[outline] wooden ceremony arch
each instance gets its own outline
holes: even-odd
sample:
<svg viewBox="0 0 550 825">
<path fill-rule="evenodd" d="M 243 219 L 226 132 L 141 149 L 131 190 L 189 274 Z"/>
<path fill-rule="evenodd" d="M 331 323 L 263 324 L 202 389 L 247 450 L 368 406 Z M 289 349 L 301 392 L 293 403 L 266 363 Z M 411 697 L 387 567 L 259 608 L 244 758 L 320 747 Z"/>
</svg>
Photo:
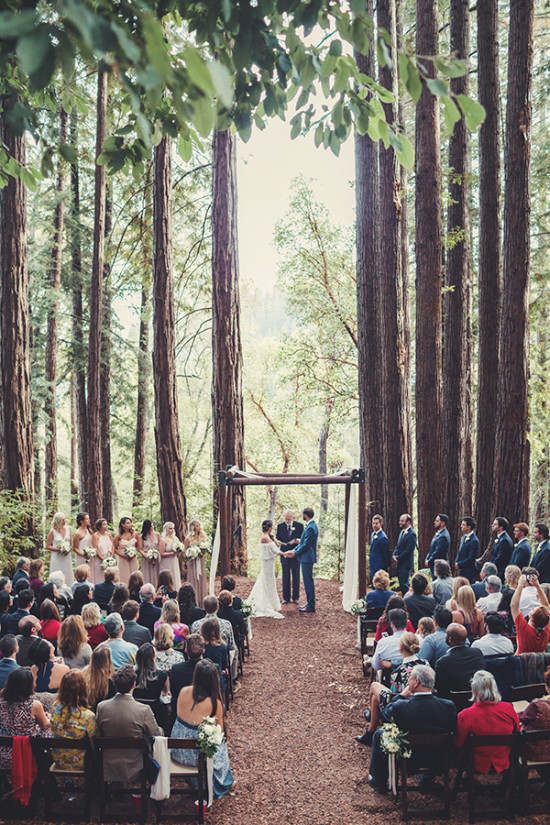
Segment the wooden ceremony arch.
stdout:
<svg viewBox="0 0 550 825">
<path fill-rule="evenodd" d="M 351 484 L 358 484 L 358 598 L 366 593 L 367 583 L 366 554 L 366 499 L 365 470 L 355 468 L 345 475 L 297 474 L 266 473 L 260 474 L 244 473 L 236 466 L 227 466 L 226 470 L 218 473 L 219 536 L 220 540 L 219 572 L 221 577 L 230 573 L 231 508 L 233 487 L 238 486 L 304 485 L 345 484 L 345 523 L 347 536 L 347 527 Z"/>
</svg>

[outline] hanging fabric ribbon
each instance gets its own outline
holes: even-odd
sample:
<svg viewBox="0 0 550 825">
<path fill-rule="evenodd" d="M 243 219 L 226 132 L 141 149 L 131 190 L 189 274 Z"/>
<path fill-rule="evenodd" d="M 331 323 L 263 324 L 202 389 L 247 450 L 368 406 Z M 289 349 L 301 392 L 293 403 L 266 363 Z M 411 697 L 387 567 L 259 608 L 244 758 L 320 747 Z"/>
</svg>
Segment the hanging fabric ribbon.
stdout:
<svg viewBox="0 0 550 825">
<path fill-rule="evenodd" d="M 219 514 L 216 529 L 212 551 L 210 572 L 209 585 L 209 595 L 215 595 L 215 582 L 220 552 L 220 525 Z"/>
<path fill-rule="evenodd" d="M 207 778 L 208 802 L 208 807 L 211 807 L 213 803 L 213 778 L 214 766 L 212 757 L 208 757 L 206 760 Z"/>
<path fill-rule="evenodd" d="M 342 601 L 343 609 L 349 612 L 353 601 L 357 598 L 358 578 L 358 555 L 359 551 L 358 544 L 358 519 L 357 488 L 357 484 L 350 484 L 350 493 L 346 534 L 346 540 L 344 570 L 343 595 Z M 361 550 L 364 552 L 365 548 Z"/>
</svg>

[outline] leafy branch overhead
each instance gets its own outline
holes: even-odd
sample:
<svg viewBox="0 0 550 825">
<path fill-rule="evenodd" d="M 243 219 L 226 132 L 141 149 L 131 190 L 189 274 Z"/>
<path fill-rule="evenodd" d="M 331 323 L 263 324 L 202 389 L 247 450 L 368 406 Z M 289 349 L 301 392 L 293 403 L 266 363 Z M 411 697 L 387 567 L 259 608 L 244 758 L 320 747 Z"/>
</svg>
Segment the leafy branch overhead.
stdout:
<svg viewBox="0 0 550 825">
<path fill-rule="evenodd" d="M 314 128 L 315 143 L 337 153 L 353 129 L 393 147 L 403 165 L 413 167 L 413 149 L 402 131 L 387 124 L 382 104 L 393 101 L 393 94 L 359 71 L 351 52 L 367 53 L 373 30 L 373 21 L 365 12 L 365 0 L 350 0 L 349 5 L 327 0 L 259 0 L 255 3 L 232 3 L 228 0 L 140 0 L 129 0 L 122 6 L 103 0 L 31 0 L 22 12 L 17 0 L 11 0 L 12 9 L 0 12 L 0 92 L 2 117 L 11 131 L 18 134 L 28 131 L 40 142 L 48 160 L 40 172 L 21 169 L 0 147 L 0 186 L 12 175 L 21 174 L 29 186 L 37 176 L 50 174 L 53 149 L 42 134 L 40 109 L 87 107 L 79 93 L 74 78 L 101 62 L 120 85 L 122 124 L 104 146 L 99 162 L 107 164 L 111 172 L 134 167 L 137 175 L 165 133 L 178 140 L 179 152 L 185 161 L 213 129 L 235 128 L 246 141 L 254 125 L 263 130 L 268 118 L 276 115 L 285 120 L 292 101 L 291 137 Z M 470 128 L 475 130 L 484 119 L 483 107 L 469 98 L 451 93 L 447 79 L 465 73 L 465 64 L 451 57 L 434 59 L 439 77 L 427 77 L 431 57 L 419 57 L 402 51 L 398 58 L 400 80 L 416 104 L 424 84 L 442 100 L 444 117 L 451 126 L 463 113 Z M 381 65 L 391 64 L 391 41 L 385 30 L 377 32 L 377 49 Z M 70 161 L 70 147 L 63 148 L 62 155 Z"/>
</svg>

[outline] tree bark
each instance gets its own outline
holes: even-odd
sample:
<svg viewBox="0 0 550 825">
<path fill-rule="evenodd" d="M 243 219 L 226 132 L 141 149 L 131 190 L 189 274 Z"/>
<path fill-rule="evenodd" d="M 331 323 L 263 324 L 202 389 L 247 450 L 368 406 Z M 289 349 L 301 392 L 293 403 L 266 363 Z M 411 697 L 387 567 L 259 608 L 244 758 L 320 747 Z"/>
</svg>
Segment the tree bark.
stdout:
<svg viewBox="0 0 550 825">
<path fill-rule="evenodd" d="M 410 432 L 407 414 L 407 382 L 403 308 L 405 293 L 403 278 L 401 225 L 403 193 L 401 189 L 400 165 L 391 146 L 386 149 L 381 142 L 379 151 L 380 165 L 380 257 L 378 266 L 382 293 L 382 366 L 384 409 L 384 439 L 383 443 L 384 487 L 386 499 L 386 529 L 392 546 L 396 543 L 399 531 L 399 516 L 411 510 L 411 492 L 409 487 L 410 469 L 408 465 Z M 396 27 L 396 0 L 379 0 L 377 7 L 378 26 L 388 32 L 392 42 L 391 53 L 393 66 L 379 66 L 379 83 L 395 95 L 394 103 L 383 104 L 387 122 L 395 125 L 398 94 Z"/>
<path fill-rule="evenodd" d="M 471 424 L 472 369 L 471 358 L 471 273 L 469 208 L 469 133 L 464 116 L 455 125 L 449 143 L 449 203 L 447 217 L 448 243 L 446 261 L 446 280 L 443 352 L 443 411 L 444 473 L 441 506 L 449 516 L 449 529 L 452 537 L 451 548 L 453 556 L 459 544 L 461 518 L 470 514 L 472 505 Z M 451 0 L 450 41 L 451 51 L 468 65 L 469 53 L 469 0 Z M 458 95 L 469 95 L 468 70 L 465 75 L 451 80 L 451 91 Z"/>
<path fill-rule="evenodd" d="M 531 88 L 533 60 L 533 38 L 534 0 L 511 0 L 510 8 L 506 128 L 503 256 L 503 291 L 499 351 L 499 374 L 495 461 L 495 510 L 513 522 L 529 520 L 529 483 L 530 479 L 528 425 L 528 403 L 529 357 L 528 324 L 530 261 L 530 174 Z"/>
<path fill-rule="evenodd" d="M 110 427 L 110 406 L 111 402 L 110 385 L 111 359 L 111 318 L 112 312 L 111 303 L 112 299 L 111 286 L 111 267 L 108 261 L 104 259 L 103 273 L 101 357 L 100 376 L 100 393 L 101 403 L 100 408 L 101 430 L 102 508 L 102 515 L 111 525 L 113 518 L 112 481 Z M 106 196 L 105 235 L 105 243 L 107 247 L 111 231 L 112 219 L 112 192 L 110 186 Z"/>
<path fill-rule="evenodd" d="M 174 288 L 173 271 L 173 239 L 171 139 L 165 136 L 155 149 L 154 161 L 153 208 L 153 310 L 154 342 L 153 357 L 155 412 L 155 432 L 158 480 L 162 517 L 164 521 L 173 521 L 177 534 L 182 540 L 187 530 L 187 517 L 179 427 L 175 340 Z"/>
<path fill-rule="evenodd" d="M 242 383 L 242 354 L 240 326 L 239 265 L 238 258 L 237 215 L 236 142 L 229 130 L 213 134 L 213 209 L 212 213 L 213 233 L 212 258 L 213 306 L 213 377 L 212 388 L 214 473 L 225 469 L 228 464 L 243 468 L 245 459 Z M 246 575 L 247 566 L 245 497 L 243 488 L 236 486 L 231 497 L 232 505 L 230 519 L 231 571 L 238 575 Z"/>
<path fill-rule="evenodd" d="M 477 0 L 478 97 L 486 112 L 486 117 L 479 130 L 479 269 L 478 292 L 478 333 L 479 337 L 475 500 L 474 511 L 482 546 L 490 540 L 490 525 L 495 515 L 493 494 L 495 466 L 495 440 L 496 432 L 494 412 L 499 383 L 499 348 L 498 331 L 500 327 L 502 287 L 501 260 L 501 243 L 500 126 L 499 59 L 498 28 L 498 0 Z"/>
<path fill-rule="evenodd" d="M 31 400 L 29 282 L 28 275 L 27 242 L 26 189 L 20 178 L 10 177 L 0 196 L 0 356 L 1 398 L 1 431 L 3 444 L 2 467 L 3 489 L 20 490 L 26 500 L 32 500 L 34 489 L 34 463 Z M 1 135 L 4 148 L 18 163 L 25 165 L 25 145 L 24 138 L 12 134 L 6 127 L 1 126 Z M 27 535 L 31 535 L 34 528 L 33 519 L 28 519 L 26 526 Z"/>
<path fill-rule="evenodd" d="M 58 508 L 57 445 L 56 410 L 57 356 L 58 330 L 58 316 L 64 212 L 64 201 L 65 177 L 63 161 L 60 156 L 58 163 L 56 189 L 56 203 L 54 212 L 53 241 L 51 251 L 50 286 L 50 294 L 47 317 L 47 327 L 45 373 L 46 388 L 45 409 L 45 499 L 46 512 L 51 517 Z M 67 139 L 67 115 L 64 109 L 60 106 L 59 142 L 64 145 Z"/>
<path fill-rule="evenodd" d="M 442 416 L 442 340 L 441 273 L 442 238 L 441 211 L 441 179 L 439 101 L 425 85 L 416 108 L 416 326 L 416 448 L 417 470 L 419 562 L 422 566 L 433 532 L 433 521 L 441 507 L 442 481 L 441 465 L 443 453 L 441 420 Z M 438 0 L 416 0 L 417 26 L 416 49 L 418 55 L 435 56 L 438 52 Z M 429 76 L 435 75 L 432 61 L 425 61 Z"/>
<path fill-rule="evenodd" d="M 77 470 L 78 460 L 76 418 L 76 378 L 73 371 L 70 382 L 70 490 L 71 512 L 78 511 L 79 502 L 78 495 Z"/>
<path fill-rule="evenodd" d="M 90 319 L 88 361 L 87 406 L 88 437 L 87 472 L 88 511 L 92 524 L 102 516 L 103 500 L 102 469 L 101 396 L 101 344 L 102 334 L 104 258 L 106 195 L 106 173 L 105 166 L 96 164 L 95 170 L 94 228 L 92 268 L 90 292 Z M 101 68 L 98 73 L 96 128 L 96 160 L 101 152 L 103 143 L 106 138 L 107 76 Z"/>
</svg>

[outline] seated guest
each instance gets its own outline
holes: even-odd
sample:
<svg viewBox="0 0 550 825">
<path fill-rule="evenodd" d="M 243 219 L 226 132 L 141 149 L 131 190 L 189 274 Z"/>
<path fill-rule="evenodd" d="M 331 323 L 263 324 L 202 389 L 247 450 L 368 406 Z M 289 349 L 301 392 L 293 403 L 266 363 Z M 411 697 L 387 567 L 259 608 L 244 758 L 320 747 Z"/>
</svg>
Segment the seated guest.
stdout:
<svg viewBox="0 0 550 825">
<path fill-rule="evenodd" d="M 477 600 L 477 605 L 483 614 L 496 611 L 500 602 L 502 585 L 501 580 L 498 576 L 491 575 L 486 578 L 485 585 L 487 595 L 484 597 Z"/>
<path fill-rule="evenodd" d="M 446 641 L 450 648 L 448 652 L 438 659 L 435 669 L 436 677 L 436 688 L 438 695 L 443 698 L 450 698 L 451 691 L 464 691 L 469 689 L 471 679 L 476 671 L 484 668 L 485 662 L 481 651 L 466 646 L 467 636 L 467 631 L 464 626 L 456 623 L 451 623 L 447 629 Z"/>
<path fill-rule="evenodd" d="M 143 575 L 141 571 L 137 570 L 132 573 L 129 578 L 128 583 L 129 599 L 135 601 L 139 603 L 139 595 L 141 589 L 145 583 Z"/>
<path fill-rule="evenodd" d="M 195 668 L 192 686 L 183 688 L 179 694 L 177 702 L 177 717 L 170 735 L 175 738 L 194 739 L 198 737 L 198 726 L 206 716 L 215 717 L 217 723 L 224 729 L 224 712 L 220 689 L 218 672 L 214 664 L 207 660 L 201 660 Z M 215 797 L 219 798 L 229 791 L 233 783 L 226 742 L 224 741 L 218 748 L 213 758 L 213 792 Z M 198 765 L 198 750 L 174 750 L 170 751 L 172 760 L 182 765 L 193 766 Z"/>
<path fill-rule="evenodd" d="M 196 596 L 193 586 L 189 584 L 185 584 L 180 587 L 178 594 L 178 601 L 180 609 L 180 617 L 182 622 L 191 627 L 194 622 L 204 618 L 205 612 L 203 608 L 196 605 Z M 225 577 L 222 581 L 222 588 L 224 579 L 233 577 Z M 224 588 L 229 590 L 232 588 Z"/>
<path fill-rule="evenodd" d="M 157 655 L 157 668 L 161 670 L 168 671 L 175 665 L 185 661 L 183 653 L 173 649 L 174 636 L 174 632 L 169 624 L 163 623 L 155 628 L 153 643 L 155 647 Z"/>
<path fill-rule="evenodd" d="M 54 586 L 56 590 L 54 601 L 56 602 L 62 619 L 69 614 L 70 607 L 72 600 L 72 593 L 66 581 L 64 573 L 60 570 L 50 571 L 48 578 L 48 585 Z M 44 588 L 41 588 L 39 596 L 43 596 Z M 47 592 L 47 598 L 52 598 L 51 592 Z"/>
<path fill-rule="evenodd" d="M 29 615 L 34 602 L 34 592 L 28 587 L 19 592 L 18 597 L 18 606 L 16 610 L 8 615 L 2 627 L 2 634 L 9 633 L 15 636 L 18 633 L 19 623 L 21 619 Z"/>
<path fill-rule="evenodd" d="M 380 721 L 395 723 L 401 730 L 410 734 L 449 733 L 454 731 L 456 726 L 456 709 L 454 703 L 433 695 L 435 676 L 431 668 L 424 665 L 418 665 L 413 668 L 409 678 L 408 688 L 392 701 L 382 712 Z M 381 746 L 382 730 L 374 732 L 368 782 L 376 792 L 385 793 L 387 789 L 388 773 L 388 759 Z M 439 752 L 427 753 L 423 749 L 421 762 L 423 767 L 433 768 L 436 773 L 440 757 Z M 417 762 L 414 752 L 408 764 L 408 770 L 413 773 Z"/>
<path fill-rule="evenodd" d="M 384 608 L 391 597 L 396 595 L 390 588 L 390 578 L 388 574 L 385 570 L 378 570 L 373 577 L 372 583 L 374 590 L 367 593 L 366 598 L 367 609 L 372 608 Z"/>
<path fill-rule="evenodd" d="M 519 730 L 520 725 L 518 717 L 511 703 L 503 702 L 493 675 L 485 670 L 481 669 L 474 674 L 471 684 L 473 705 L 461 711 L 458 715 L 455 747 L 460 750 L 464 745 L 469 732 L 479 736 L 490 735 L 509 735 Z M 489 773 L 493 768 L 498 774 L 509 768 L 510 747 L 498 745 L 474 748 L 474 769 L 481 773 Z"/>
<path fill-rule="evenodd" d="M 484 657 L 495 655 L 510 655 L 514 653 L 514 648 L 510 639 L 503 635 L 506 628 L 505 618 L 497 612 L 487 613 L 485 620 L 485 635 L 481 638 L 476 640 L 472 643 L 472 647 L 480 650 Z"/>
<path fill-rule="evenodd" d="M 33 676 L 29 668 L 21 667 L 11 672 L 0 694 L 0 731 L 2 736 L 51 736 L 49 715 L 45 712 L 41 702 L 32 698 L 33 690 Z M 11 747 L 1 747 L 0 752 L 0 770 L 11 771 Z"/>
<path fill-rule="evenodd" d="M 28 558 L 23 556 L 18 558 L 16 565 L 16 570 L 13 579 L 12 584 L 14 588 L 18 581 L 22 578 L 26 583 L 27 587 L 29 586 L 30 576 L 30 572 L 31 560 Z"/>
<path fill-rule="evenodd" d="M 437 603 L 434 597 L 426 595 L 425 592 L 429 583 L 427 577 L 422 574 L 418 573 L 412 578 L 411 587 L 413 592 L 405 597 L 405 603 L 409 616 L 411 622 L 415 630 L 421 617 L 426 616 L 432 617 Z"/>
<path fill-rule="evenodd" d="M 231 575 L 227 575 L 222 578 L 221 583 L 221 589 L 231 592 L 233 597 L 233 601 L 232 605 L 235 610 L 241 610 L 242 605 L 242 601 L 241 597 L 234 595 L 235 585 L 235 580 Z"/>
<path fill-rule="evenodd" d="M 93 585 L 86 583 L 77 586 L 74 592 L 73 600 L 71 606 L 70 611 L 72 615 L 80 616 L 85 605 L 89 604 L 92 600 L 93 596 Z"/>
<path fill-rule="evenodd" d="M 41 628 L 41 624 L 37 618 L 31 615 L 20 620 L 19 627 L 20 634 L 16 637 L 18 644 L 17 663 L 21 666 L 31 667 L 32 663 L 29 658 L 28 653 L 33 644 L 39 636 Z"/>
<path fill-rule="evenodd" d="M 140 606 L 137 601 L 129 600 L 123 605 L 121 613 L 124 625 L 123 639 L 135 645 L 139 648 L 143 644 L 151 642 L 152 637 L 148 629 L 137 623 Z"/>
<path fill-rule="evenodd" d="M 169 599 L 177 599 L 177 593 L 174 588 L 174 581 L 172 572 L 166 569 L 159 572 L 157 591 L 156 591 L 154 604 L 158 607 L 162 608 L 165 597 Z"/>
<path fill-rule="evenodd" d="M 416 634 L 421 644 L 426 637 L 430 635 L 435 633 L 436 627 L 434 619 L 430 617 L 422 617 L 419 621 Z"/>
<path fill-rule="evenodd" d="M 167 599 L 163 605 L 161 611 L 161 615 L 159 619 L 155 624 L 155 630 L 159 625 L 164 623 L 170 625 L 174 634 L 174 638 L 173 647 L 178 650 L 185 650 L 185 638 L 189 631 L 189 627 L 180 621 L 180 614 L 178 601 L 174 599 Z"/>
<path fill-rule="evenodd" d="M 92 738 L 97 735 L 98 730 L 95 715 L 88 707 L 87 688 L 85 677 L 81 671 L 73 670 L 63 676 L 58 695 L 58 700 L 54 705 L 51 717 L 51 731 L 54 736 L 73 739 Z M 76 750 L 54 749 L 53 754 L 56 768 L 64 770 L 84 770 L 84 752 Z"/>
<path fill-rule="evenodd" d="M 190 634 L 187 638 L 187 650 L 188 660 L 173 666 L 169 673 L 172 697 L 176 700 L 181 689 L 192 684 L 194 670 L 197 663 L 203 657 L 204 649 L 204 640 L 200 634 Z"/>
<path fill-rule="evenodd" d="M 513 564 L 509 564 L 505 569 L 504 575 L 505 583 L 504 589 L 509 589 L 513 591 L 516 589 L 521 575 L 521 568 Z"/>
<path fill-rule="evenodd" d="M 435 578 L 432 585 L 433 596 L 438 604 L 444 605 L 446 601 L 452 597 L 453 587 L 453 579 L 451 575 L 451 569 L 448 561 L 443 559 L 437 559 L 434 565 Z"/>
<path fill-rule="evenodd" d="M 532 567 L 526 567 L 521 570 L 521 574 L 525 576 L 527 580 L 522 592 L 520 600 L 520 609 L 525 619 L 527 619 L 531 611 L 541 605 L 537 589 L 534 583 L 538 578 L 538 574 L 536 568 Z M 518 581 L 519 584 L 519 576 Z"/>
<path fill-rule="evenodd" d="M 112 698 L 116 693 L 112 679 L 114 671 L 110 648 L 106 646 L 100 646 L 93 650 L 91 659 L 89 665 L 83 670 L 83 674 L 86 680 L 88 701 L 91 709 L 95 711 L 99 702 Z"/>
<path fill-rule="evenodd" d="M 82 610 L 82 618 L 88 639 L 88 643 L 93 650 L 102 642 L 107 640 L 108 636 L 103 625 L 99 606 L 95 601 L 84 606 Z"/>
<path fill-rule="evenodd" d="M 120 582 L 115 585 L 112 596 L 107 608 L 109 614 L 116 612 L 117 613 L 121 614 L 123 606 L 129 599 L 129 591 L 127 586 L 122 582 Z"/>
<path fill-rule="evenodd" d="M 400 641 L 401 637 L 405 631 L 407 623 L 407 615 L 404 610 L 397 609 L 389 611 L 389 619 L 392 635 L 382 638 L 378 644 L 371 661 L 371 664 L 374 671 L 381 669 L 383 661 L 387 661 L 393 664 L 400 664 L 402 660 L 400 652 Z"/>
<path fill-rule="evenodd" d="M 202 638 L 204 639 L 204 649 L 203 658 L 208 659 L 214 663 L 219 669 L 221 677 L 220 681 L 222 693 L 225 694 L 226 680 L 229 670 L 229 659 L 227 646 L 222 642 L 220 634 L 220 627 L 218 619 L 209 619 L 202 624 L 201 631 Z"/>
<path fill-rule="evenodd" d="M 6 634 L 0 641 L 0 652 L 2 655 L 0 662 L 0 689 L 3 688 L 8 677 L 11 672 L 19 667 L 19 665 L 16 660 L 18 649 L 16 637 L 11 634 Z"/>
<path fill-rule="evenodd" d="M 477 602 L 481 598 L 487 595 L 485 584 L 485 579 L 492 575 L 497 576 L 497 567 L 491 562 L 487 562 L 483 564 L 480 573 L 481 581 L 472 585 Z"/>
<path fill-rule="evenodd" d="M 76 588 L 83 584 L 87 584 L 93 591 L 93 583 L 90 579 L 90 567 L 86 562 L 77 566 L 74 571 L 74 577 L 75 581 L 71 584 L 71 591 L 74 596 Z"/>
<path fill-rule="evenodd" d="M 394 609 L 399 609 L 406 610 L 404 599 L 400 595 L 395 595 L 390 598 L 387 603 L 384 612 L 378 621 L 376 630 L 375 639 L 378 643 L 383 636 L 388 636 L 392 634 L 392 632 L 388 617 L 390 611 Z M 407 621 L 406 632 L 414 632 L 414 629 L 407 615 Z"/>
<path fill-rule="evenodd" d="M 69 666 L 54 661 L 55 651 L 52 643 L 42 639 L 37 639 L 29 650 L 28 656 L 32 663 L 31 669 L 34 679 L 34 693 L 57 693 L 62 678 L 69 670 Z"/>
<path fill-rule="evenodd" d="M 156 662 L 157 655 L 154 645 L 150 643 L 145 643 L 137 650 L 135 667 L 136 673 L 136 685 L 133 696 L 137 699 L 143 698 L 144 699 L 159 700 L 161 695 L 167 695 L 169 691 L 169 674 L 164 670 L 157 669 Z"/>
<path fill-rule="evenodd" d="M 531 574 L 528 583 L 536 588 L 541 606 L 532 610 L 527 621 L 524 617 L 520 609 L 521 598 L 523 590 L 527 582 L 526 576 L 522 574 L 511 602 L 511 613 L 516 625 L 517 639 L 517 654 L 530 652 L 537 653 L 546 651 L 550 638 L 550 626 L 549 621 L 550 615 L 549 602 L 538 581 L 537 577 Z"/>
<path fill-rule="evenodd" d="M 100 735 L 104 737 L 128 737 L 142 740 L 149 737 L 163 735 L 157 723 L 150 707 L 136 701 L 133 697 L 136 680 L 136 675 L 133 665 L 124 665 L 113 674 L 113 682 L 117 693 L 113 698 L 100 702 L 97 708 L 97 719 Z M 143 756 L 141 751 L 109 749 L 103 753 L 104 774 L 109 782 L 119 782 L 130 784 L 138 781 L 143 767 Z"/>
<path fill-rule="evenodd" d="M 194 622 L 191 628 L 191 633 L 200 633 L 201 627 L 203 622 L 210 618 L 218 618 L 217 614 L 219 607 L 218 599 L 214 596 L 209 595 L 204 599 L 205 617 L 199 620 Z M 221 638 L 228 647 L 229 652 L 236 649 L 233 630 L 230 622 L 224 619 L 219 619 Z"/>
<path fill-rule="evenodd" d="M 61 618 L 56 603 L 50 599 L 45 599 L 40 606 L 40 630 L 42 637 L 55 644 L 57 644 L 58 635 L 61 627 Z"/>
<path fill-rule="evenodd" d="M 41 559 L 33 559 L 30 564 L 29 577 L 29 585 L 36 596 L 44 584 L 43 578 L 44 568 L 44 561 Z"/>
<path fill-rule="evenodd" d="M 232 595 L 229 591 L 221 590 L 218 596 L 219 607 L 217 613 L 217 617 L 219 621 L 228 620 L 232 626 L 234 635 L 236 639 L 243 637 L 245 633 L 245 621 L 242 612 L 233 608 L 233 599 Z"/>
<path fill-rule="evenodd" d="M 127 664 L 134 664 L 137 651 L 137 646 L 128 642 L 123 639 L 124 625 L 121 616 L 116 612 L 110 614 L 105 620 L 104 627 L 109 639 L 102 644 L 110 648 L 113 665 L 115 671 Z"/>
<path fill-rule="evenodd" d="M 445 606 L 452 611 L 457 609 L 457 604 L 456 600 L 458 591 L 460 587 L 469 585 L 469 582 L 467 578 L 460 576 L 458 576 L 453 578 L 453 586 L 452 595 L 450 599 L 445 602 Z"/>
<path fill-rule="evenodd" d="M 521 725 L 521 729 L 526 731 L 537 730 L 550 730 L 550 667 L 545 671 L 544 678 L 546 693 L 544 697 L 536 698 L 531 702 L 526 709 L 518 714 Z M 550 740 L 530 744 L 528 748 L 527 757 L 529 760 L 541 762 L 550 762 Z M 548 780 L 548 766 L 546 766 L 544 778 Z"/>
<path fill-rule="evenodd" d="M 436 663 L 449 649 L 446 639 L 447 628 L 452 622 L 452 612 L 442 605 L 437 605 L 434 612 L 434 620 L 436 627 L 435 633 L 427 637 L 423 641 L 419 653 L 421 658 L 426 660 L 432 668 L 435 668 Z"/>
<path fill-rule="evenodd" d="M 459 588 L 456 597 L 457 609 L 452 611 L 453 621 L 464 626 L 467 631 L 468 639 L 471 641 L 484 635 L 484 617 L 482 612 L 476 605 L 475 596 L 471 586 L 467 585 Z"/>
<path fill-rule="evenodd" d="M 515 590 L 505 588 L 501 594 L 501 598 L 496 611 L 503 619 L 505 624 L 505 629 L 504 634 L 507 636 L 515 635 L 515 624 L 511 614 L 511 603 Z"/>
<path fill-rule="evenodd" d="M 160 618 L 161 612 L 161 608 L 156 607 L 153 603 L 155 593 L 155 589 L 152 584 L 147 583 L 140 589 L 140 597 L 141 603 L 137 621 L 141 626 L 146 627 L 153 637 L 155 623 Z"/>
<path fill-rule="evenodd" d="M 391 683 L 389 688 L 378 682 L 371 682 L 369 697 L 369 708 L 365 713 L 365 717 L 369 723 L 366 733 L 355 737 L 360 744 L 367 745 L 372 744 L 372 737 L 378 726 L 381 711 L 392 701 L 394 697 L 403 692 L 408 685 L 410 673 L 416 665 L 424 665 L 428 663 L 419 657 L 420 644 L 416 634 L 404 633 L 400 639 L 400 652 L 402 659 L 402 663 L 393 668 L 391 675 Z"/>
<path fill-rule="evenodd" d="M 9 612 L 12 606 L 13 601 L 9 590 L 4 589 L 0 591 L 0 636 L 4 635 L 7 632 L 6 627 L 8 618 L 10 614 Z"/>
<path fill-rule="evenodd" d="M 102 610 L 106 610 L 111 599 L 115 588 L 115 579 L 118 573 L 117 569 L 111 567 L 104 570 L 104 579 L 103 583 L 96 584 L 94 588 L 94 599 Z"/>
<path fill-rule="evenodd" d="M 81 616 L 71 615 L 64 620 L 61 626 L 58 638 L 58 649 L 60 654 L 63 658 L 66 665 L 71 668 L 81 669 L 87 665 L 91 659 L 92 651 Z"/>
</svg>

